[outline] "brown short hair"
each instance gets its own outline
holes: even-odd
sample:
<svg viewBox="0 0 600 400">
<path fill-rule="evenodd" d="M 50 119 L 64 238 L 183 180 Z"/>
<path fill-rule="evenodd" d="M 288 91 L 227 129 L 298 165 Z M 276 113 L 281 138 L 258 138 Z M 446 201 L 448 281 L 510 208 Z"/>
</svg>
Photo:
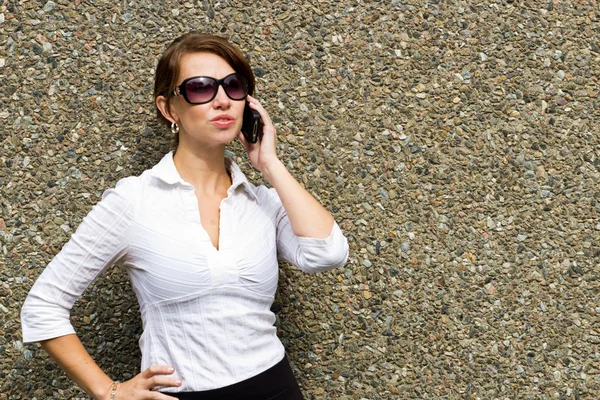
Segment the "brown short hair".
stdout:
<svg viewBox="0 0 600 400">
<path fill-rule="evenodd" d="M 222 57 L 236 72 L 240 73 L 247 79 L 248 83 L 249 94 L 252 95 L 255 87 L 255 79 L 251 68 L 245 57 L 239 49 L 222 37 L 194 32 L 190 32 L 175 39 L 164 52 L 159 60 L 156 70 L 154 88 L 154 99 L 161 95 L 167 98 L 166 108 L 169 110 L 170 100 L 173 96 L 180 70 L 180 65 L 181 57 L 186 54 L 202 52 L 211 53 Z M 157 116 L 159 121 L 168 125 L 170 124 L 157 107 Z"/>
</svg>

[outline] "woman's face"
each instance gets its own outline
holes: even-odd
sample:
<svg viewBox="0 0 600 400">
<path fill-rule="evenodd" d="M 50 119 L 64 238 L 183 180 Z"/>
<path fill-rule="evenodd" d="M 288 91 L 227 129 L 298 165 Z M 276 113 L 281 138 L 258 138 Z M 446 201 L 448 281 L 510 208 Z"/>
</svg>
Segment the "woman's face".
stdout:
<svg viewBox="0 0 600 400">
<path fill-rule="evenodd" d="M 171 114 L 180 128 L 180 145 L 187 143 L 185 142 L 202 144 L 207 146 L 227 144 L 236 138 L 241 128 L 245 100 L 231 100 L 226 94 L 221 84 L 216 95 L 209 103 L 199 104 L 188 104 L 183 96 L 171 97 Z M 193 53 L 183 55 L 181 59 L 180 74 L 177 81 L 178 86 L 186 79 L 195 76 L 204 76 L 221 79 L 236 72 L 224 59 L 217 55 L 210 53 Z"/>
</svg>

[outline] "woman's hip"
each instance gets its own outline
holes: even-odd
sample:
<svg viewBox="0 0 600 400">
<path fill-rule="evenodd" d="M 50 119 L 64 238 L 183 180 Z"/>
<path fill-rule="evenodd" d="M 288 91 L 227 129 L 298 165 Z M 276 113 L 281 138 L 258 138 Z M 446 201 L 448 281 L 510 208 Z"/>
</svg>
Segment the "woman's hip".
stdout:
<svg viewBox="0 0 600 400">
<path fill-rule="evenodd" d="M 275 365 L 267 370 L 255 376 L 240 382 L 221 388 L 205 391 L 192 392 L 164 393 L 182 400 L 304 400 L 298 384 L 294 376 L 287 358 L 285 354 L 283 359 Z"/>
</svg>

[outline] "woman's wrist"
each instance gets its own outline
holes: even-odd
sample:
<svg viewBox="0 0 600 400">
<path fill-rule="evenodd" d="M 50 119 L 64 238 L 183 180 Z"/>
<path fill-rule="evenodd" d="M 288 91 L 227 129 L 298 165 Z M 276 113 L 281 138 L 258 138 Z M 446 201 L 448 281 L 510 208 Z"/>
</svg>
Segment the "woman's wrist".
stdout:
<svg viewBox="0 0 600 400">
<path fill-rule="evenodd" d="M 95 399 L 100 400 L 115 400 L 116 393 L 118 386 L 120 382 L 116 381 L 111 381 L 109 385 L 104 387 L 104 388 L 101 393 L 96 396 L 91 396 Z"/>
<path fill-rule="evenodd" d="M 272 186 L 277 175 L 283 171 L 287 171 L 287 169 L 283 163 L 275 156 L 273 159 L 266 162 L 262 165 L 261 171 L 264 176 Z"/>
<path fill-rule="evenodd" d="M 115 398 L 118 386 L 120 382 L 116 381 L 112 384 L 109 397 L 109 400 L 115 400 Z"/>
</svg>

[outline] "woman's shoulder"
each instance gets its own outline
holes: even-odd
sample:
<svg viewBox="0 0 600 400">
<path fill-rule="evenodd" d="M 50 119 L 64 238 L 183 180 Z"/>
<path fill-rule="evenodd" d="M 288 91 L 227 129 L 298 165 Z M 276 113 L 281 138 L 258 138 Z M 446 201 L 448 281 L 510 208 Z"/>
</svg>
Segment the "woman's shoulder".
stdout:
<svg viewBox="0 0 600 400">
<path fill-rule="evenodd" d="M 117 190 L 121 192 L 126 193 L 133 195 L 141 191 L 148 171 L 144 171 L 142 174 L 135 176 L 135 175 L 124 177 L 118 180 L 113 188 L 108 190 Z"/>
<path fill-rule="evenodd" d="M 123 191 L 142 192 L 144 187 L 150 185 L 156 170 L 160 163 L 158 163 L 151 168 L 147 168 L 137 175 L 132 175 L 124 177 L 118 180 L 115 185 L 113 189 L 119 189 Z"/>
<path fill-rule="evenodd" d="M 263 184 L 257 185 L 251 184 L 253 190 L 260 204 L 277 207 L 282 203 L 275 189 L 271 187 L 267 187 L 267 186 Z"/>
<path fill-rule="evenodd" d="M 269 203 L 274 200 L 278 200 L 277 192 L 272 188 L 267 187 L 263 184 L 256 184 L 250 181 L 237 163 L 229 157 L 226 157 L 226 166 L 232 178 L 232 186 L 236 188 L 241 185 L 251 197 L 260 204 Z"/>
<path fill-rule="evenodd" d="M 118 180 L 113 187 L 110 187 L 105 190 L 102 196 L 102 200 L 104 200 L 108 197 L 112 197 L 114 202 L 118 198 L 121 202 L 125 202 L 129 204 L 136 203 L 143 196 L 144 188 L 148 183 L 150 179 L 150 170 L 146 170 L 139 175 L 135 175 L 124 177 Z"/>
</svg>

